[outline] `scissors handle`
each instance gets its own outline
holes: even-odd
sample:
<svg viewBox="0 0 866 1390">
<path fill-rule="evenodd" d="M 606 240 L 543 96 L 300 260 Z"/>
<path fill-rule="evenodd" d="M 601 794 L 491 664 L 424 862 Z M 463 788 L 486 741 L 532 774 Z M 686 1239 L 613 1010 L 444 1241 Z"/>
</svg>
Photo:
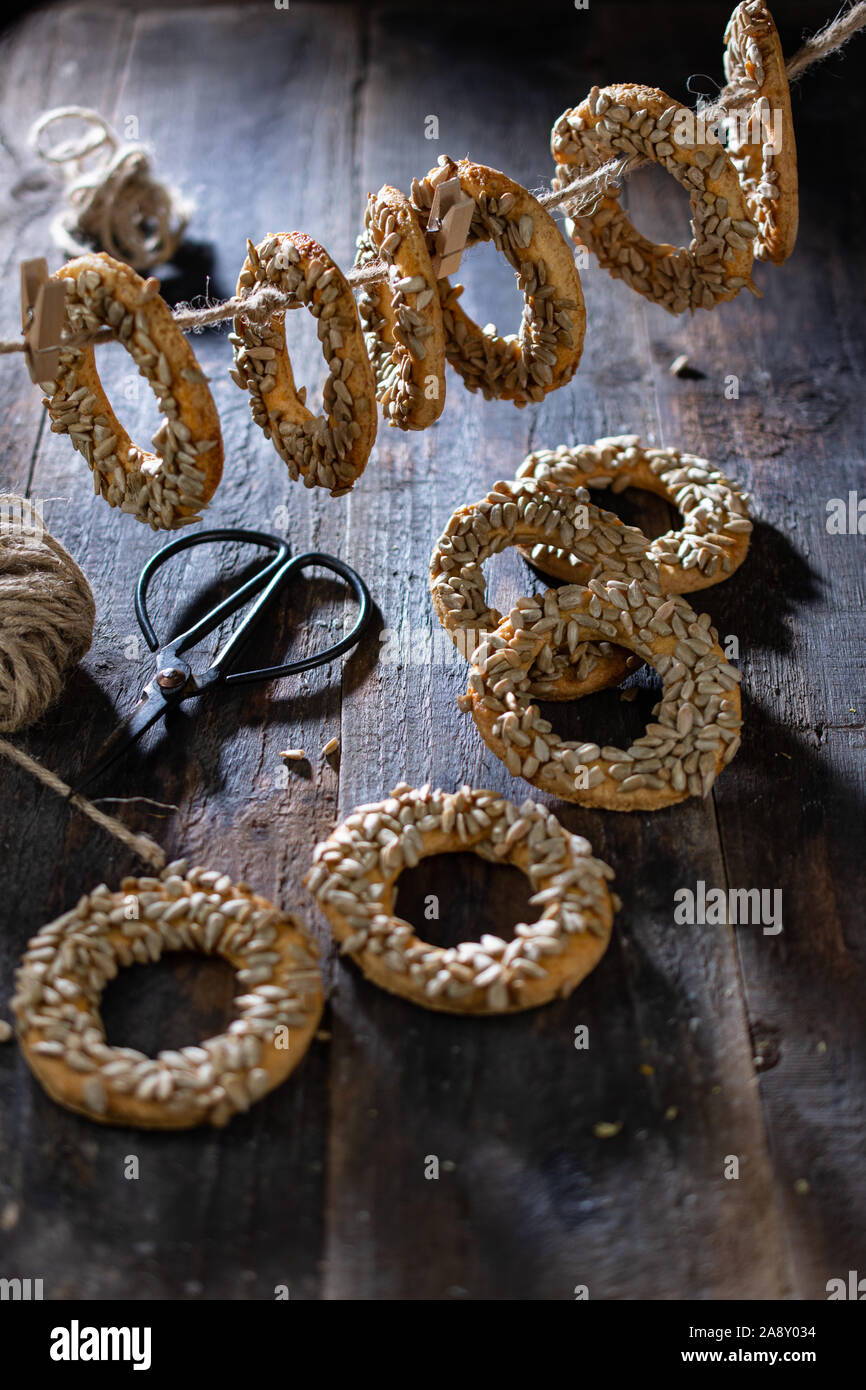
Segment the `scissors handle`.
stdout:
<svg viewBox="0 0 866 1390">
<path fill-rule="evenodd" d="M 247 600 L 273 577 L 290 555 L 289 547 L 286 541 L 266 533 L 235 528 L 216 529 L 180 536 L 163 547 L 146 562 L 139 577 L 134 604 L 136 616 L 143 635 L 151 651 L 160 651 L 161 645 L 148 615 L 146 603 L 150 581 L 159 568 L 176 554 L 204 543 L 220 541 L 235 541 L 262 546 L 274 552 L 276 558 L 188 630 L 172 639 L 170 646 L 175 655 L 182 653 L 204 636 L 215 630 L 222 622 L 245 604 Z"/>
<path fill-rule="evenodd" d="M 143 568 L 135 594 L 135 611 L 143 634 L 151 650 L 159 653 L 160 669 L 145 689 L 137 706 L 110 738 L 79 782 L 77 791 L 103 772 L 172 707 L 218 683 L 253 683 L 327 664 L 356 644 L 371 618 L 372 602 L 364 581 L 349 565 L 330 555 L 312 552 L 292 558 L 286 541 L 265 533 L 235 529 L 220 529 L 178 537 L 155 554 Z M 228 672 L 253 627 L 286 582 L 296 573 L 317 566 L 339 576 L 349 584 L 358 602 L 359 612 L 352 630 L 334 645 L 309 657 L 266 668 L 236 672 Z M 147 612 L 147 592 L 152 575 L 171 557 L 189 548 L 212 541 L 237 541 L 259 545 L 273 552 L 274 558 L 261 570 L 185 632 L 161 646 Z M 222 621 L 247 603 L 251 597 L 255 601 L 206 671 L 194 673 L 180 653 L 219 626 Z M 178 676 L 181 680 L 163 684 L 164 676 Z"/>
<path fill-rule="evenodd" d="M 150 648 L 169 663 L 212 631 L 256 595 L 255 601 L 205 673 L 197 677 L 198 690 L 218 681 L 237 684 L 268 680 L 327 664 L 356 644 L 368 624 L 372 610 L 372 600 L 364 581 L 349 565 L 333 556 L 317 552 L 309 552 L 292 558 L 287 542 L 267 533 L 228 528 L 205 531 L 179 537 L 158 551 L 145 565 L 140 576 L 135 597 L 135 612 L 143 634 Z M 337 575 L 349 584 L 359 604 L 359 612 L 352 630 L 337 643 L 308 657 L 270 667 L 234 672 L 229 670 L 249 636 L 252 628 L 277 594 L 294 574 L 313 567 L 323 568 Z M 147 613 L 147 593 L 153 573 L 174 555 L 203 543 L 232 540 L 265 547 L 274 553 L 274 559 L 191 627 L 162 646 Z"/>
<path fill-rule="evenodd" d="M 227 684 L 240 684 L 271 679 L 328 664 L 356 644 L 369 622 L 372 610 L 372 600 L 364 581 L 350 566 L 335 557 L 317 552 L 309 552 L 288 560 L 280 567 L 274 580 L 253 607 L 242 625 L 233 635 L 219 655 L 214 665 L 235 654 L 248 631 L 270 599 L 271 593 L 276 587 L 281 587 L 297 572 L 316 567 L 330 571 L 345 580 L 352 589 L 359 604 L 359 612 L 352 630 L 339 641 L 328 648 L 311 656 L 267 668 L 242 672 L 229 672 L 224 678 Z"/>
</svg>

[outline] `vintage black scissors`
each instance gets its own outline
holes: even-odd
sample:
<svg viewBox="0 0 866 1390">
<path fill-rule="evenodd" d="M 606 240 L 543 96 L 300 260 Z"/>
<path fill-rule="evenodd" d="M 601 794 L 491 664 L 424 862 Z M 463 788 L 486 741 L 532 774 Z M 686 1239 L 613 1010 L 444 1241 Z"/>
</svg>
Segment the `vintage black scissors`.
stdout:
<svg viewBox="0 0 866 1390">
<path fill-rule="evenodd" d="M 143 691 L 136 708 L 111 736 L 81 779 L 76 790 L 90 783 L 117 759 L 171 708 L 220 684 L 229 685 L 268 681 L 329 663 L 357 643 L 369 621 L 373 605 L 367 587 L 354 569 L 335 557 L 313 551 L 292 557 L 286 541 L 266 533 L 239 529 L 215 529 L 177 538 L 153 555 L 141 572 L 135 595 L 135 614 L 147 645 L 156 655 L 156 672 Z M 311 567 L 323 568 L 341 577 L 351 587 L 360 607 L 353 629 L 337 643 L 311 656 L 265 668 L 236 671 L 231 669 L 252 628 L 291 577 Z M 146 604 L 149 582 L 158 569 L 178 553 L 206 542 L 239 541 L 269 549 L 274 556 L 263 568 L 188 629 L 162 647 L 148 615 Z M 254 602 L 206 670 L 195 672 L 182 655 L 253 598 Z"/>
</svg>

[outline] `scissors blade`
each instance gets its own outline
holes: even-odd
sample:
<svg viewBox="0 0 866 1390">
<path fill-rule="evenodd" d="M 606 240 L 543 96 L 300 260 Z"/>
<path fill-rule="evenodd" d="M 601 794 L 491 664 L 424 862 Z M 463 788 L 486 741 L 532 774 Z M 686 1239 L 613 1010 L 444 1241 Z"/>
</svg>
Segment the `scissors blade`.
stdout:
<svg viewBox="0 0 866 1390">
<path fill-rule="evenodd" d="M 130 714 L 110 736 L 73 790 L 71 796 L 79 792 L 122 756 L 130 746 L 134 743 L 166 713 L 170 703 L 160 695 L 158 686 L 154 692 L 148 687 Z"/>
</svg>

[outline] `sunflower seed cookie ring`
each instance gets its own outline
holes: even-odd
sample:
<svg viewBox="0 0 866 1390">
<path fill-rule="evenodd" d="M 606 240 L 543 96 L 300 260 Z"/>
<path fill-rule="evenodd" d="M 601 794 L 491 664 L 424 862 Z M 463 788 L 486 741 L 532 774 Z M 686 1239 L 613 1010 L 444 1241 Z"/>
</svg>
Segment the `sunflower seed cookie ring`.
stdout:
<svg viewBox="0 0 866 1390">
<path fill-rule="evenodd" d="M 725 659 L 707 615 L 697 616 L 682 597 L 663 595 L 649 578 L 645 584 L 607 576 L 589 581 L 589 587 L 567 586 L 545 596 L 560 627 L 507 618 L 474 654 L 469 689 L 459 702 L 472 716 L 485 742 L 503 761 L 510 772 L 559 797 L 581 805 L 621 811 L 649 811 L 672 805 L 691 795 L 706 796 L 723 766 L 730 762 L 739 747 L 741 720 L 739 673 Z M 601 628 L 660 672 L 663 693 L 644 734 L 627 749 L 560 739 L 533 703 L 528 672 L 542 645 L 551 645 L 564 624 L 575 622 L 582 637 L 594 637 Z"/>
<path fill-rule="evenodd" d="M 157 877 L 124 880 L 118 892 L 101 885 L 80 900 L 77 907 L 41 929 L 28 946 L 17 974 L 13 1003 L 20 1043 L 28 1064 L 48 1094 L 60 1104 L 99 1122 L 153 1129 L 181 1129 L 209 1122 L 219 1127 L 281 1083 L 303 1057 L 320 1019 L 323 1003 L 317 954 L 300 921 L 218 872 L 187 868 L 179 860 Z M 245 992 L 233 1001 L 238 1015 L 226 1032 L 196 1045 L 148 1057 L 136 1050 L 108 1045 L 98 1005 L 104 988 L 122 966 L 157 961 L 163 952 L 179 950 L 219 955 L 235 969 Z"/>
<path fill-rule="evenodd" d="M 235 356 L 234 381 L 249 392 L 252 415 L 287 466 L 291 477 L 308 487 L 325 486 L 334 497 L 347 493 L 364 470 L 376 436 L 375 383 L 353 294 L 344 276 L 323 247 L 303 232 L 271 234 L 256 247 L 248 241 L 248 254 L 238 279 L 237 294 L 245 294 L 267 284 L 293 298 L 288 306 L 259 321 L 241 313 L 236 316 L 231 340 Z M 305 406 L 306 388 L 296 388 L 286 340 L 287 311 L 304 306 L 317 321 L 318 335 L 329 371 L 323 392 L 324 413 L 316 416 Z"/>
<path fill-rule="evenodd" d="M 658 565 L 661 590 L 670 593 L 688 593 L 716 584 L 733 574 L 747 555 L 752 527 L 747 508 L 747 496 L 707 461 L 673 448 L 658 449 L 644 446 L 635 434 L 598 439 L 594 444 L 537 451 L 528 455 L 518 471 L 517 478 L 532 478 L 558 488 L 572 487 L 578 489 L 609 487 L 614 494 L 630 486 L 660 495 L 680 512 L 685 521 L 682 529 L 670 531 L 650 542 L 647 556 Z M 575 555 L 542 543 L 520 550 L 541 571 L 572 583 L 581 578 L 579 561 Z"/>
<path fill-rule="evenodd" d="M 463 788 L 454 793 L 411 787 L 403 783 L 384 802 L 361 806 L 316 849 L 307 881 L 343 948 L 375 984 L 427 1008 L 451 1013 L 500 1014 L 527 1009 L 568 995 L 595 966 L 607 948 L 616 905 L 606 883 L 614 876 L 608 865 L 593 857 L 587 840 L 569 833 L 548 809 L 529 800 L 519 807 L 492 791 Z M 395 884 L 401 872 L 429 855 L 470 850 L 489 861 L 514 865 L 528 877 L 541 915 L 535 923 L 518 925 L 511 942 L 491 933 L 447 950 L 419 939 L 411 925 L 394 915 Z"/>
<path fill-rule="evenodd" d="M 464 193 L 476 201 L 468 242 L 492 241 L 514 269 L 525 305 L 518 335 L 499 336 L 491 324 L 482 330 L 463 310 L 458 301 L 463 289 L 442 278 L 439 287 L 445 330 L 447 359 L 472 391 L 480 390 L 486 399 L 512 400 L 519 407 L 542 400 L 546 394 L 571 380 L 581 357 L 586 321 L 582 290 L 575 263 L 552 217 L 526 189 L 500 172 L 464 159 L 455 163 L 443 157 L 438 167 L 412 185 L 412 202 L 424 226 L 437 183 L 458 176 Z"/>
<path fill-rule="evenodd" d="M 158 291 L 158 281 L 142 279 L 131 267 L 102 253 L 83 255 L 60 268 L 52 278 L 61 282 L 66 292 L 66 329 L 72 335 L 110 328 L 153 389 L 164 417 L 152 441 L 156 454 L 138 448 L 118 420 L 99 377 L 93 343 L 61 349 L 56 380 L 41 383 L 53 432 L 66 434 L 93 471 L 95 493 L 153 529 L 176 529 L 200 519 L 199 513 L 214 493 L 222 475 L 223 447 L 218 414 L 206 380 L 190 346 Z"/>
<path fill-rule="evenodd" d="M 579 106 L 565 111 L 552 127 L 551 150 L 557 165 L 553 188 L 564 188 L 580 170 L 587 173 L 614 158 L 646 157 L 669 171 L 690 195 L 693 238 L 687 248 L 651 242 L 634 227 L 620 204 L 620 188 L 613 183 L 588 214 L 573 213 L 573 241 L 589 246 L 610 274 L 675 315 L 700 308 L 710 309 L 750 286 L 755 228 L 733 163 L 721 143 L 693 142 L 695 114 L 659 90 L 636 84 L 616 84 L 600 89 L 595 87 Z"/>
<path fill-rule="evenodd" d="M 780 264 L 793 252 L 798 228 L 798 169 L 788 77 L 781 43 L 771 13 L 761 0 L 744 0 L 733 12 L 725 33 L 724 69 L 729 84 L 754 96 L 750 106 L 732 111 L 728 131 L 728 148 L 744 189 L 749 212 L 756 225 L 755 253 L 758 258 Z"/>
<path fill-rule="evenodd" d="M 368 198 L 364 234 L 358 238 L 355 265 L 362 267 L 378 259 L 388 268 L 388 280 L 363 286 L 358 303 L 367 348 L 376 381 L 376 395 L 388 424 L 406 430 L 422 430 L 433 424 L 443 410 L 445 399 L 445 335 L 437 285 L 421 225 L 407 197 L 387 184 Z"/>
<path fill-rule="evenodd" d="M 587 579 L 603 570 L 617 571 L 628 579 L 645 576 L 648 541 L 641 533 L 590 502 L 587 490 L 564 487 L 528 478 L 511 482 L 498 482 L 482 501 L 457 508 L 433 550 L 430 566 L 430 586 L 434 608 L 440 621 L 462 653 L 469 657 L 477 644 L 502 621 L 502 614 L 488 605 L 482 562 L 510 546 L 549 544 L 573 557 L 575 564 L 568 577 Z M 569 700 L 620 682 L 638 662 L 630 653 L 612 646 L 605 636 L 587 641 L 578 640 L 573 626 L 564 639 L 566 651 L 541 647 L 530 674 L 533 693 L 540 699 Z M 528 616 L 544 606 L 541 599 L 528 598 L 517 601 Z M 545 613 L 540 610 L 532 621 L 544 621 Z"/>
</svg>

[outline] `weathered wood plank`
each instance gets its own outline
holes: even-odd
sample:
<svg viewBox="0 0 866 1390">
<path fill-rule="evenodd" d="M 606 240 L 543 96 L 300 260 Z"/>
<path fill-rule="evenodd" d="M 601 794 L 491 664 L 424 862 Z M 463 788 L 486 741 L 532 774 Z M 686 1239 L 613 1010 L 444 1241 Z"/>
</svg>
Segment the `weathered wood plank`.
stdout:
<svg viewBox="0 0 866 1390">
<path fill-rule="evenodd" d="M 695 432 L 725 468 L 750 486 L 760 523 L 747 567 L 706 604 L 740 640 L 747 704 L 742 769 L 719 783 L 716 799 L 728 883 L 782 891 L 784 929 L 776 936 L 746 925 L 735 930 L 764 1111 L 772 1146 L 777 1195 L 791 1249 L 795 1293 L 804 1298 L 824 1298 L 827 1280 L 857 1265 L 864 1234 L 862 997 L 864 976 L 861 950 L 863 867 L 859 833 L 864 796 L 863 741 L 863 537 L 827 534 L 827 502 L 859 487 L 865 436 L 854 382 L 864 355 L 862 325 L 844 306 L 855 303 L 863 273 L 862 249 L 827 231 L 827 208 L 839 208 L 846 180 L 844 151 L 826 137 L 827 123 L 854 94 L 830 71 L 810 75 L 798 102 L 798 149 L 802 180 L 800 235 L 795 255 L 780 271 L 758 270 L 761 305 L 738 304 L 714 320 L 697 362 L 707 379 L 686 386 L 659 375 L 659 408 L 668 434 Z M 732 372 L 740 377 L 740 399 L 725 400 L 722 379 Z"/>
<path fill-rule="evenodd" d="M 765 298 L 759 305 L 742 297 L 719 312 L 670 331 L 657 310 L 646 311 L 662 437 L 708 455 L 752 491 L 758 523 L 749 560 L 732 582 L 697 597 L 723 632 L 738 636 L 746 696 L 744 745 L 735 773 L 722 778 L 714 791 L 723 855 L 721 886 L 781 890 L 785 928 L 776 936 L 749 924 L 734 929 L 743 977 L 743 996 L 773 1160 L 774 1183 L 788 1247 L 792 1293 L 800 1298 L 824 1297 L 827 1279 L 856 1264 L 863 1237 L 864 1184 L 860 1163 L 864 1058 L 858 1004 L 864 981 L 858 941 L 863 870 L 852 828 L 862 814 L 864 770 L 854 751 L 862 742 L 863 640 L 863 565 L 860 538 L 826 533 L 826 502 L 857 488 L 864 442 L 854 378 L 863 359 L 863 325 L 843 307 L 855 300 L 863 272 L 861 249 L 834 235 L 828 245 L 826 210 L 837 207 L 846 178 L 844 152 L 826 137 L 828 124 L 855 94 L 829 69 L 811 75 L 794 96 L 801 183 L 800 233 L 796 253 L 783 268 L 759 267 L 755 276 Z M 673 380 L 663 368 L 681 350 L 704 375 L 700 380 Z M 787 51 L 793 51 L 803 31 L 793 22 L 782 32 Z"/>
</svg>

